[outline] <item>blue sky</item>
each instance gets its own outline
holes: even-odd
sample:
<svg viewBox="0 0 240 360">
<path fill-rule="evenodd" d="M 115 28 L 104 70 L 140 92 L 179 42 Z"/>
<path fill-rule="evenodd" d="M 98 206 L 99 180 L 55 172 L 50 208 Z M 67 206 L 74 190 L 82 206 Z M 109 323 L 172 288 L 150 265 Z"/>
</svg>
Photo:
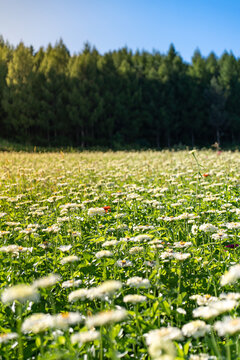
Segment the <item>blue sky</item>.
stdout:
<svg viewBox="0 0 240 360">
<path fill-rule="evenodd" d="M 150 51 L 154 49 L 166 54 L 171 42 L 175 45 L 176 49 L 186 61 L 190 61 L 195 49 L 198 48 L 205 57 L 213 50 L 219 57 L 225 50 L 233 52 L 235 56 L 240 57 L 240 0 L 118 0 L 0 0 L 0 34 L 14 46 L 22 39 L 26 45 L 33 45 L 36 50 L 41 46 L 46 46 L 49 42 L 53 44 L 61 37 L 71 53 L 76 53 L 82 50 L 84 42 L 88 41 L 102 53 L 126 46 L 132 50 L 143 49 Z"/>
</svg>

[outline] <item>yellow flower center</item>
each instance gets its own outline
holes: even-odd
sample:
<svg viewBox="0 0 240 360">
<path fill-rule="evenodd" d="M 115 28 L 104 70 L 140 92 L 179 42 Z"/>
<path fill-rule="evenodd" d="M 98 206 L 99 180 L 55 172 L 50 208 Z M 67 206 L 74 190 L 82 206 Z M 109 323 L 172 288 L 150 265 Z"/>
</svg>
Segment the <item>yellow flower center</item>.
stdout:
<svg viewBox="0 0 240 360">
<path fill-rule="evenodd" d="M 68 318 L 69 316 L 69 312 L 64 312 L 60 314 L 62 315 L 61 316 L 64 318 Z"/>
<path fill-rule="evenodd" d="M 240 323 L 238 319 L 234 319 L 231 321 L 231 325 L 235 326 L 233 325 L 239 325 Z"/>
</svg>

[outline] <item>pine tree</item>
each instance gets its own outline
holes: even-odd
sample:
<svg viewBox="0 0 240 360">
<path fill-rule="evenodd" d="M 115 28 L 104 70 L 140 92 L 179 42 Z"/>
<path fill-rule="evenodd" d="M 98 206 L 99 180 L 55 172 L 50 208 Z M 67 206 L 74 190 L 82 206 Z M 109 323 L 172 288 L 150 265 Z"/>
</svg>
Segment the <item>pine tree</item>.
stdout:
<svg viewBox="0 0 240 360">
<path fill-rule="evenodd" d="M 213 77 L 210 84 L 209 88 L 206 91 L 206 96 L 209 102 L 210 107 L 209 114 L 209 122 L 211 126 L 213 126 L 216 132 L 216 141 L 220 147 L 222 131 L 226 122 L 227 116 L 227 112 L 226 114 L 225 107 L 227 98 L 227 94 L 225 89 L 223 88 L 215 77 Z"/>
<path fill-rule="evenodd" d="M 5 121 L 5 125 L 9 135 L 12 131 L 15 135 L 16 139 L 21 140 L 24 135 L 26 141 L 30 140 L 30 135 L 31 127 L 34 123 L 34 115 L 33 103 L 34 103 L 32 95 L 33 67 L 33 58 L 29 48 L 25 47 L 23 43 L 20 43 L 13 53 L 12 57 L 8 64 L 8 73 L 6 79 L 8 87 L 5 89 L 2 102 L 4 110 L 7 114 Z"/>
</svg>

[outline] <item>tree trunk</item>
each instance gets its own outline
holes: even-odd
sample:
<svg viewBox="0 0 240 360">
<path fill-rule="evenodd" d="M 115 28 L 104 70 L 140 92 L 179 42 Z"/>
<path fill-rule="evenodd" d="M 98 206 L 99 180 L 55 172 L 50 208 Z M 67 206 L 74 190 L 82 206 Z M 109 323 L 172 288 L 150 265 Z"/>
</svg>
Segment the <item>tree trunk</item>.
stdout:
<svg viewBox="0 0 240 360">
<path fill-rule="evenodd" d="M 54 128 L 54 140 L 56 144 L 57 142 L 57 131 L 55 126 Z"/>
<path fill-rule="evenodd" d="M 85 146 L 85 136 L 84 129 L 82 126 L 81 131 L 81 147 L 84 148 Z"/>
<path fill-rule="evenodd" d="M 157 122 L 156 131 L 156 142 L 157 148 L 160 148 L 160 140 L 159 127 Z"/>
<path fill-rule="evenodd" d="M 191 137 L 192 147 L 196 146 L 195 145 L 195 140 L 193 131 L 191 131 Z"/>
<path fill-rule="evenodd" d="M 79 139 L 80 137 L 79 128 L 77 125 L 76 132 L 76 145 L 79 146 Z"/>
<path fill-rule="evenodd" d="M 217 128 L 216 133 L 217 141 L 219 147 L 220 145 L 220 132 L 219 128 Z"/>
<path fill-rule="evenodd" d="M 171 146 L 171 142 L 170 135 L 168 132 L 167 136 L 167 140 L 168 148 L 172 147 Z"/>
<path fill-rule="evenodd" d="M 48 146 L 50 146 L 50 137 L 49 124 L 47 126 L 47 136 Z"/>
</svg>

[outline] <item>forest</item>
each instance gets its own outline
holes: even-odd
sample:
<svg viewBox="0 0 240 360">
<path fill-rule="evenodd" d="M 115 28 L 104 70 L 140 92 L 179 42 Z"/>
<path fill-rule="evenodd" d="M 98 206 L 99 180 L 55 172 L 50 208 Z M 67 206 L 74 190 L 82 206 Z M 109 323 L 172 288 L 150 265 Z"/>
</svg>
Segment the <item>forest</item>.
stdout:
<svg viewBox="0 0 240 360">
<path fill-rule="evenodd" d="M 134 52 L 126 47 L 102 54 L 87 42 L 78 54 L 71 54 L 61 38 L 54 46 L 50 44 L 45 48 L 41 47 L 37 51 L 21 42 L 15 47 L 0 36 L 0 138 L 23 144 L 30 144 L 38 146 L 67 146 L 81 148 L 89 148 L 98 147 L 115 149 L 130 148 L 148 148 L 159 149 L 178 146 L 202 147 L 209 146 L 216 142 L 223 147 L 236 146 L 240 143 L 240 59 L 226 51 L 219 58 L 212 52 L 205 58 L 197 48 L 192 57 L 191 63 L 184 61 L 172 43 L 167 53 L 163 54 L 156 50 L 149 52 L 143 50 Z"/>
</svg>

